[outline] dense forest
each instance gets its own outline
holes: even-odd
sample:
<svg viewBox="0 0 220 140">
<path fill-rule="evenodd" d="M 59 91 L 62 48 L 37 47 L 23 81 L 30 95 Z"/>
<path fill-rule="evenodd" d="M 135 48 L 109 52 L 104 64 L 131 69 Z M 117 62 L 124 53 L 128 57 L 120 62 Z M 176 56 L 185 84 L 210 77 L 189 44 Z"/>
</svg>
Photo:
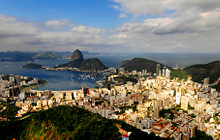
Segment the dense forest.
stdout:
<svg viewBox="0 0 220 140">
<path fill-rule="evenodd" d="M 85 140 L 92 139 L 116 140 L 122 138 L 121 133 L 119 133 L 118 128 L 115 124 L 119 124 L 123 129 L 131 132 L 130 139 L 162 139 L 157 137 L 153 134 L 148 134 L 129 125 L 124 122 L 116 120 L 111 120 L 104 118 L 98 114 L 95 114 L 86 110 L 76 107 L 63 106 L 59 106 L 48 110 L 33 113 L 27 118 L 22 120 L 6 121 L 0 123 L 0 138 L 4 140 L 10 140 L 14 138 L 27 140 L 30 139 L 69 139 L 80 140 L 87 139 Z"/>
</svg>

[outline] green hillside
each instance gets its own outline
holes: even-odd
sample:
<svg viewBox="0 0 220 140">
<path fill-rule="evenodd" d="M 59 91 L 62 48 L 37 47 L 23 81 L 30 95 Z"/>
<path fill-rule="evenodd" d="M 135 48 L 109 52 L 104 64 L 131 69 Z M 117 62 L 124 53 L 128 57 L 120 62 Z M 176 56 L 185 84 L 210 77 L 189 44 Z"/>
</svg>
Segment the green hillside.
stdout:
<svg viewBox="0 0 220 140">
<path fill-rule="evenodd" d="M 18 139 L 27 140 L 31 139 L 36 140 L 56 139 L 58 140 L 62 139 L 73 140 L 96 140 L 100 139 L 107 140 L 121 140 L 121 135 L 118 130 L 115 124 L 121 124 L 121 127 L 126 130 L 132 132 L 130 139 L 161 139 L 152 134 L 150 135 L 135 128 L 123 122 L 115 120 L 108 120 L 97 114 L 92 113 L 86 110 L 76 107 L 62 106 L 58 106 L 60 107 L 55 107 L 46 111 L 36 112 L 38 113 L 33 113 L 27 118 L 23 120 L 19 120 L 8 122 L 0 122 L 0 138 L 3 140 L 11 140 L 14 138 Z"/>
<path fill-rule="evenodd" d="M 198 82 L 202 82 L 203 79 L 209 77 L 210 79 L 210 83 L 212 83 L 216 81 L 220 76 L 220 61 L 214 61 L 216 62 L 212 62 L 207 64 L 203 64 L 193 65 L 184 69 L 186 72 L 188 74 L 192 76 L 192 80 Z"/>
<path fill-rule="evenodd" d="M 126 63 L 124 63 L 121 67 L 125 69 L 126 71 L 130 71 L 134 70 L 141 71 L 147 69 L 148 72 L 155 73 L 156 71 L 156 67 L 158 63 L 154 61 L 142 58 L 135 58 L 129 61 L 126 61 Z M 161 65 L 161 69 L 162 68 L 166 65 L 160 64 Z"/>
<path fill-rule="evenodd" d="M 190 75 L 187 74 L 186 71 L 182 70 L 172 70 L 171 73 L 171 79 L 177 78 L 178 77 L 181 81 L 182 79 L 187 80 Z"/>
</svg>

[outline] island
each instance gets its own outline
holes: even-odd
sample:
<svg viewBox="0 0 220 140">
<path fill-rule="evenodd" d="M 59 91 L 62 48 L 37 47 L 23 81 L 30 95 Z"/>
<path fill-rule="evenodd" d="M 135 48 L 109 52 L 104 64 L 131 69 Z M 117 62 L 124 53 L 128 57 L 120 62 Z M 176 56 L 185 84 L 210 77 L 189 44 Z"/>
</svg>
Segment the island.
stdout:
<svg viewBox="0 0 220 140">
<path fill-rule="evenodd" d="M 42 65 L 37 64 L 33 63 L 31 63 L 24 65 L 23 68 L 28 69 L 41 69 L 45 67 Z"/>
</svg>

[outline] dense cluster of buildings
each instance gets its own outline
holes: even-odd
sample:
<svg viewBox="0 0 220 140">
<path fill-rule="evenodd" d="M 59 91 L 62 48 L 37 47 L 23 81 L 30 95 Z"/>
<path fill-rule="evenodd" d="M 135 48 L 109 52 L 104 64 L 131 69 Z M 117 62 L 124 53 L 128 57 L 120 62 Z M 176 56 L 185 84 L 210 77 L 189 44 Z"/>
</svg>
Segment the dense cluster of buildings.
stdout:
<svg viewBox="0 0 220 140">
<path fill-rule="evenodd" d="M 116 73 L 108 75 L 105 79 L 111 84 L 104 88 L 100 88 L 90 89 L 84 86 L 82 90 L 60 91 L 46 91 L 30 90 L 30 95 L 26 96 L 23 100 L 19 98 L 15 101 L 16 106 L 21 108 L 16 115 L 16 117 L 21 117 L 28 112 L 43 110 L 56 106 L 63 105 L 77 106 L 99 114 L 109 119 L 117 119 L 122 120 L 131 125 L 139 129 L 148 133 L 154 133 L 158 136 L 166 138 L 172 138 L 176 140 L 188 140 L 195 136 L 195 128 L 205 132 L 216 140 L 218 140 L 220 136 L 220 107 L 219 103 L 220 99 L 220 94 L 214 89 L 210 88 L 208 79 L 205 79 L 203 84 L 194 82 L 189 78 L 186 80 L 170 79 L 170 70 L 166 68 L 160 70 L 160 65 L 157 65 L 156 72 L 153 76 L 145 70 L 141 72 L 134 71 L 130 72 L 125 72 L 122 68 Z M 116 80 L 120 75 L 127 76 L 135 75 L 137 80 L 136 84 L 128 80 L 126 84 L 122 84 Z M 106 80 L 98 83 L 106 84 Z M 112 71 L 116 72 L 114 68 Z"/>
<path fill-rule="evenodd" d="M 39 80 L 36 78 L 31 78 L 31 77 L 16 75 L 18 76 L 10 75 L 0 75 L 0 99 L 5 101 L 9 98 L 16 100 L 19 98 L 19 99 L 23 100 L 24 98 L 24 92 L 22 92 L 22 88 L 29 87 L 34 85 L 38 85 L 39 84 Z"/>
</svg>

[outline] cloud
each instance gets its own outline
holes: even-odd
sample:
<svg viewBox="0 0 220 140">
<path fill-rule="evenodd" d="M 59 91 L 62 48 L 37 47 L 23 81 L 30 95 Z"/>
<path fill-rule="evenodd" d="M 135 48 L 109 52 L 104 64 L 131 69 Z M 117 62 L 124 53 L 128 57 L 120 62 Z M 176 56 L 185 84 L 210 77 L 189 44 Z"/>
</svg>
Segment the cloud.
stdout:
<svg viewBox="0 0 220 140">
<path fill-rule="evenodd" d="M 105 51 L 110 52 L 220 52 L 219 48 L 220 22 L 220 1 L 218 0 L 207 1 L 201 0 L 157 0 L 153 1 L 139 0 L 113 0 L 117 3 L 112 7 L 121 13 L 120 17 L 126 17 L 129 13 L 129 18 L 132 14 L 136 17 L 141 16 L 141 18 L 128 21 L 111 30 L 82 25 L 76 25 L 67 19 L 63 19 L 47 21 L 40 27 L 39 23 L 22 21 L 14 17 L 4 15 L 0 15 L 0 51 L 7 50 L 26 50 L 35 51 L 41 50 L 66 51 L 71 51 L 76 48 L 92 51 L 101 52 Z M 170 10 L 171 12 L 165 13 Z"/>
<path fill-rule="evenodd" d="M 124 12 L 129 13 L 136 15 L 140 15 L 151 14 L 153 15 L 162 14 L 166 8 L 165 1 L 167 0 L 156 0 L 152 1 L 146 0 L 115 0 L 113 1 L 120 5 L 117 8 Z"/>
<path fill-rule="evenodd" d="M 52 20 L 45 22 L 45 26 L 48 27 L 52 27 L 54 29 L 61 29 L 62 27 L 69 26 L 73 26 L 73 24 L 70 24 L 68 20 L 66 19 L 62 19 L 60 20 Z"/>
<path fill-rule="evenodd" d="M 134 26 L 133 32 L 146 32 L 150 30 L 154 34 L 162 35 L 167 34 L 173 34 L 196 33 L 211 32 L 215 30 L 219 30 L 220 12 L 220 1 L 218 0 L 207 1 L 207 0 L 168 0 L 157 0 L 153 1 L 139 0 L 135 1 L 131 0 L 113 0 L 119 5 L 119 9 L 123 12 L 129 13 L 135 16 L 146 15 L 156 15 L 160 17 L 156 18 L 149 18 L 141 22 L 135 23 L 130 24 L 130 23 L 125 24 L 120 30 L 128 30 Z M 173 10 L 174 13 L 170 15 L 165 13 L 168 10 Z M 163 17 L 159 16 L 163 15 Z"/>
<path fill-rule="evenodd" d="M 120 7 L 116 5 L 114 5 L 113 8 L 116 9 L 120 9 Z"/>
<path fill-rule="evenodd" d="M 126 18 L 127 17 L 126 14 L 122 13 L 119 15 L 119 18 Z"/>
<path fill-rule="evenodd" d="M 103 29 L 97 28 L 84 26 L 82 25 L 78 25 L 80 26 L 76 26 L 72 28 L 72 31 L 75 32 L 87 33 L 91 33 L 96 34 L 103 33 L 106 31 Z"/>
<path fill-rule="evenodd" d="M 166 10 L 177 10 L 175 11 L 179 14 L 189 13 L 194 14 L 190 12 L 204 12 L 212 10 L 219 8 L 220 4 L 220 1 L 218 0 L 192 0 L 156 0 L 152 1 L 146 0 L 114 0 L 114 2 L 118 4 L 117 9 L 119 9 L 124 12 L 132 14 L 137 16 L 144 15 L 163 15 Z"/>
<path fill-rule="evenodd" d="M 13 17 L 9 17 L 4 15 L 0 15 L 0 38 L 18 37 L 21 36 L 31 36 L 36 35 L 34 34 L 38 31 L 38 27 L 37 29 L 36 26 L 32 23 L 27 23 L 19 20 Z"/>
</svg>

